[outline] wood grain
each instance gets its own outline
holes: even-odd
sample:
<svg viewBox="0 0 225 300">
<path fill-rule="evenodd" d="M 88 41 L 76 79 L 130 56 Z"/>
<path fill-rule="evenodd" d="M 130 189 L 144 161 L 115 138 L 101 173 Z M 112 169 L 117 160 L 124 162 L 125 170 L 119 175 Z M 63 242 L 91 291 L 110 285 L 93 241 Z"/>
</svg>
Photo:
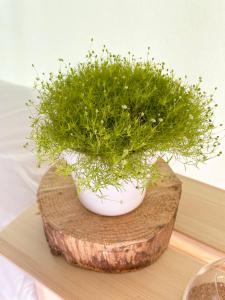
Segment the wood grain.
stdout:
<svg viewBox="0 0 225 300">
<path fill-rule="evenodd" d="M 0 252 L 6 257 L 23 269 L 50 289 L 66 300 L 154 300 L 180 300 L 184 289 L 190 278 L 202 265 L 190 257 L 177 251 L 168 249 L 159 260 L 149 267 L 130 273 L 116 274 L 98 273 L 79 268 L 75 268 L 65 262 L 63 258 L 59 256 L 53 256 L 50 252 L 44 236 L 41 218 L 37 213 L 37 207 L 34 205 L 20 216 L 5 229 L 0 235 Z"/>
<path fill-rule="evenodd" d="M 38 280 L 45 286 L 52 290 L 66 300 L 109 300 L 181 300 L 183 291 L 191 276 L 200 268 L 201 264 L 188 255 L 169 249 L 164 254 L 160 259 L 151 266 L 135 272 L 122 274 L 105 274 L 87 271 L 83 269 L 75 268 L 66 263 L 61 257 L 55 257 L 50 254 L 43 232 L 41 217 L 37 213 L 37 208 L 35 205 L 26 211 L 7 227 L 4 231 L 0 232 L 0 253 L 16 264 Z M 175 228 L 181 232 L 196 239 L 223 251 L 225 250 L 224 226 L 225 222 L 225 191 L 194 180 L 182 176 L 178 176 L 183 182 L 183 190 L 178 212 Z M 179 243 L 178 247 L 183 247 L 184 243 Z M 184 249 L 180 250 L 187 251 L 186 244 Z"/>
<path fill-rule="evenodd" d="M 169 167 L 163 160 L 159 160 L 157 164 L 160 179 L 147 189 L 146 195 L 142 204 L 135 210 L 125 215 L 114 217 L 106 217 L 94 214 L 83 207 L 79 200 L 72 177 L 65 177 L 57 175 L 55 167 L 51 167 L 42 180 L 39 187 L 38 196 L 38 201 L 43 221 L 45 234 L 51 250 L 54 255 L 62 255 L 66 258 L 67 262 L 89 269 L 97 271 L 114 272 L 122 272 L 144 267 L 156 261 L 167 248 L 175 221 L 178 206 L 181 192 L 181 183 Z"/>
<path fill-rule="evenodd" d="M 218 250 L 225 252 L 225 190 L 220 189 L 198 181 L 182 176 L 178 176 L 183 183 L 183 189 L 176 222 L 175 227 L 176 230 Z"/>
</svg>

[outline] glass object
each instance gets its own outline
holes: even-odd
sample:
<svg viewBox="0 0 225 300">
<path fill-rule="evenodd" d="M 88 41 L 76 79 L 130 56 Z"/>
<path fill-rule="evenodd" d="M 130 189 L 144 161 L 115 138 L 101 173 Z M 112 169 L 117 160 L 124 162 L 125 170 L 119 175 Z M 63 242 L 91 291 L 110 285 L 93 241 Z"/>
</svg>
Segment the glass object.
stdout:
<svg viewBox="0 0 225 300">
<path fill-rule="evenodd" d="M 204 266 L 198 271 L 190 281 L 186 288 L 183 296 L 183 300 L 225 300 L 225 258 L 223 258 L 211 263 Z"/>
</svg>

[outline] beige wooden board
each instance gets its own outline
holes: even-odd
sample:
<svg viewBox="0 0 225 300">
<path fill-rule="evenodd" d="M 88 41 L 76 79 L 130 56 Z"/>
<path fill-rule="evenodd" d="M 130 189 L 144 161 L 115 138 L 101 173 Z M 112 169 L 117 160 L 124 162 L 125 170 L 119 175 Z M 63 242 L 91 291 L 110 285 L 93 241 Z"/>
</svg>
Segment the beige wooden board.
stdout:
<svg viewBox="0 0 225 300">
<path fill-rule="evenodd" d="M 175 225 L 175 229 L 216 249 L 225 252 L 225 191 L 183 176 L 179 176 L 179 177 L 183 183 L 183 190 L 179 206 L 178 213 Z"/>
<path fill-rule="evenodd" d="M 201 264 L 190 257 L 186 255 L 171 249 L 167 250 L 158 261 L 151 266 L 138 271 L 122 274 L 110 274 L 98 273 L 78 268 L 67 264 L 62 257 L 56 257 L 51 254 L 44 236 L 41 219 L 37 212 L 37 207 L 35 205 L 20 216 L 3 231 L 0 234 L 0 253 L 1 253 L 45 285 L 65 299 L 84 300 L 109 300 L 113 299 L 118 300 L 180 300 L 185 287 L 193 273 L 199 269 Z"/>
</svg>

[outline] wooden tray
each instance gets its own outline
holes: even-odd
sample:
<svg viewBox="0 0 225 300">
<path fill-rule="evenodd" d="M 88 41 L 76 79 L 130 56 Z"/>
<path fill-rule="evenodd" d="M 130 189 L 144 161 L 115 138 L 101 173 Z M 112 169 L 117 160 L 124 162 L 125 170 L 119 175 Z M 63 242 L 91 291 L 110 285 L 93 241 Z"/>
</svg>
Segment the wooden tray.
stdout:
<svg viewBox="0 0 225 300">
<path fill-rule="evenodd" d="M 106 217 L 97 215 L 89 211 L 83 207 L 78 198 L 73 180 L 71 176 L 66 177 L 60 176 L 56 173 L 55 167 L 51 167 L 42 180 L 40 184 L 37 197 L 42 218 L 46 237 L 52 253 L 56 255 L 63 255 L 68 262 L 89 269 L 97 271 L 114 272 L 122 272 L 140 268 L 148 265 L 157 260 L 167 247 L 171 235 L 175 220 L 181 193 L 181 183 L 166 163 L 162 160 L 158 160 L 157 164 L 161 178 L 153 185 L 149 185 L 144 201 L 137 209 L 123 216 L 111 217 Z"/>
</svg>

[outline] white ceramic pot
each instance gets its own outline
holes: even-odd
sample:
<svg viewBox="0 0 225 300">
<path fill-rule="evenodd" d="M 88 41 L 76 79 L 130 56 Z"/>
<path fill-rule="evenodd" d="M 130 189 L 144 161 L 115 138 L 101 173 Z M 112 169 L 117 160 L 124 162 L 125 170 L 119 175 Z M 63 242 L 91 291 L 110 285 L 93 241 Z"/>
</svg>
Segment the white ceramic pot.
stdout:
<svg viewBox="0 0 225 300">
<path fill-rule="evenodd" d="M 133 210 L 139 206 L 142 202 L 144 198 L 146 189 L 141 188 L 137 188 L 138 184 L 135 179 L 129 182 L 121 181 L 121 187 L 118 191 L 114 186 L 110 185 L 107 186 L 101 190 L 101 193 L 95 193 L 90 190 L 84 189 L 79 192 L 79 199 L 84 206 L 89 210 L 97 214 L 107 216 L 116 216 L 125 214 Z M 73 165 L 77 160 L 77 154 L 74 152 L 64 152 L 62 155 L 68 164 Z M 71 174 L 76 185 L 76 176 L 74 173 Z M 99 195 L 103 195 L 103 197 Z"/>
</svg>

